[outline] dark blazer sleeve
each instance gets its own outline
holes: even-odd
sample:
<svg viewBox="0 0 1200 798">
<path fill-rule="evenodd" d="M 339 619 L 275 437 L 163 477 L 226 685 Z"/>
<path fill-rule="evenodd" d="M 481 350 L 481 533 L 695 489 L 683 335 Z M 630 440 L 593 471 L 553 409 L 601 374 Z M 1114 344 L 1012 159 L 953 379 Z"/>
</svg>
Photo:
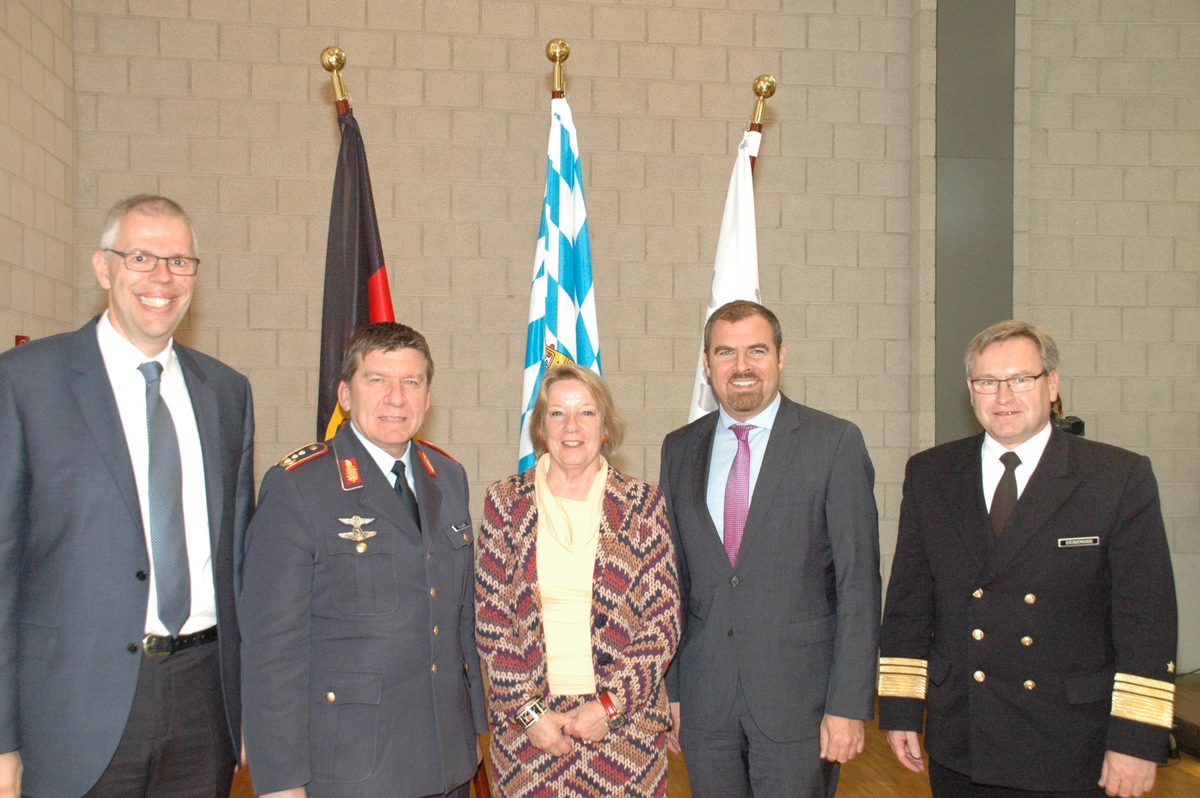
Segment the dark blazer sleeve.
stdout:
<svg viewBox="0 0 1200 798">
<path fill-rule="evenodd" d="M 303 509 L 309 506 L 295 482 L 281 466 L 275 466 L 264 477 L 258 509 L 247 532 L 246 577 L 239 607 L 244 638 L 242 646 L 243 695 L 247 708 L 244 719 L 247 754 L 253 765 L 254 786 L 262 794 L 306 785 L 312 778 L 309 751 L 310 658 L 296 653 L 309 651 L 313 573 L 316 554 L 310 521 Z"/>
<path fill-rule="evenodd" d="M 875 659 L 878 652 L 881 592 L 879 565 L 878 517 L 874 494 L 874 470 L 858 427 L 847 423 L 834 453 L 826 497 L 826 514 L 836 582 L 837 604 L 837 630 L 825 706 L 825 714 L 842 717 L 868 719 L 874 715 Z"/>
<path fill-rule="evenodd" d="M 25 459 L 24 431 L 19 419 L 13 388 L 4 370 L 0 370 L 0 752 L 9 752 L 21 747 L 19 712 L 17 654 L 18 650 L 17 605 L 21 581 L 20 576 L 23 539 L 30 522 L 26 498 L 28 492 Z"/>
</svg>

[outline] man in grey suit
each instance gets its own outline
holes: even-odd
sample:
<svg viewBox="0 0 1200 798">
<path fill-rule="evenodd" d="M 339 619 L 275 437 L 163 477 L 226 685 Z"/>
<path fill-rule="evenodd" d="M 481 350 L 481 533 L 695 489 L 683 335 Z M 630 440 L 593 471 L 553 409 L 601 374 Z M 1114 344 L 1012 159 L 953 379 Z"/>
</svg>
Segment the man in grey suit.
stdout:
<svg viewBox="0 0 1200 798">
<path fill-rule="evenodd" d="M 253 413 L 249 384 L 233 370 L 172 340 L 189 306 L 199 264 L 190 220 L 176 202 L 140 194 L 113 207 L 92 262 L 97 282 L 107 293 L 107 310 L 75 332 L 38 340 L 0 355 L 0 752 L 0 796 L 227 796 L 240 745 L 239 634 L 235 612 L 235 583 L 242 537 L 253 506 Z"/>
<path fill-rule="evenodd" d="M 704 329 L 704 366 L 720 409 L 668 435 L 663 444 L 660 481 L 679 559 L 683 614 L 683 639 L 666 679 L 675 728 L 668 746 L 686 756 L 692 791 L 697 798 L 735 798 L 739 796 L 833 796 L 840 765 L 863 751 L 864 719 L 872 718 L 874 669 L 880 610 L 879 552 L 873 469 L 859 430 L 853 424 L 792 402 L 778 391 L 785 355 L 779 322 L 770 310 L 753 302 L 735 301 L 716 309 Z"/>
<path fill-rule="evenodd" d="M 338 400 L 350 418 L 330 441 L 301 447 L 267 472 L 261 491 L 260 506 L 249 529 L 242 603 L 246 747 L 252 776 L 258 794 L 339 798 L 466 796 L 480 757 L 477 734 L 487 732 L 482 681 L 474 639 L 474 535 L 469 515 L 467 481 L 463 467 L 439 449 L 415 438 L 430 404 L 433 363 L 426 340 L 418 331 L 398 323 L 374 323 L 354 334 L 343 361 Z"/>
</svg>

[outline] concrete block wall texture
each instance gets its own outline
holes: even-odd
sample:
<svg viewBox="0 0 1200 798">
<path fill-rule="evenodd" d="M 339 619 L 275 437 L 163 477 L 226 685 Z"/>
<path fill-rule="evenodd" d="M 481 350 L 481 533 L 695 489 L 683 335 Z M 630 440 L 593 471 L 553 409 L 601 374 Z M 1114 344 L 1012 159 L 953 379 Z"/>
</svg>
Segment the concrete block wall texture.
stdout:
<svg viewBox="0 0 1200 798">
<path fill-rule="evenodd" d="M 781 85 L 769 104 L 756 184 L 763 299 L 780 314 L 789 348 L 783 387 L 793 398 L 858 421 L 876 460 L 885 574 L 894 542 L 904 461 L 932 443 L 936 0 L 706 0 L 666 2 L 492 2 L 476 0 L 0 0 L 0 42 L 16 55 L 0 67 L 0 333 L 51 334 L 84 322 L 102 303 L 87 262 L 109 204 L 134 191 L 158 191 L 176 198 L 194 215 L 204 262 L 192 314 L 180 337 L 246 372 L 254 384 L 259 416 L 258 472 L 312 435 L 326 227 L 338 137 L 329 80 L 316 59 L 329 43 L 347 50 L 346 80 L 366 139 L 397 315 L 428 334 L 439 367 L 426 435 L 463 460 L 475 493 L 513 470 L 530 276 L 544 177 L 551 69 L 542 49 L 555 36 L 573 44 L 566 72 L 583 157 L 605 371 L 632 429 L 620 465 L 654 480 L 661 436 L 685 420 L 725 191 L 756 75 L 770 71 Z M 1196 571 L 1199 463 L 1196 251 L 1198 6 L 1190 1 L 1018 0 L 1015 312 L 1046 325 L 1063 345 L 1066 407 L 1088 419 L 1090 435 L 1148 453 L 1160 479 L 1176 563 Z M 1185 611 L 1185 649 L 1196 667 L 1196 619 Z"/>
<path fill-rule="evenodd" d="M 1154 465 L 1176 570 L 1181 624 L 1179 666 L 1200 667 L 1200 430 L 1200 156 L 1200 2 L 1052 2 L 1033 0 L 1019 6 L 1018 73 L 1018 141 L 1026 145 L 1016 161 L 1019 253 L 1015 278 L 1017 312 L 1045 326 L 1060 344 L 1063 399 L 1066 411 L 1086 419 L 1088 436 L 1148 454 Z"/>
<path fill-rule="evenodd" d="M 656 480 L 661 438 L 686 419 L 720 220 L 737 143 L 755 102 L 751 84 L 761 72 L 776 75 L 780 90 L 768 101 L 756 189 L 762 298 L 780 314 L 789 348 L 783 388 L 794 398 L 851 418 L 862 426 L 879 470 L 880 500 L 893 539 L 903 462 L 910 451 L 911 293 L 913 2 L 573 2 L 387 1 L 169 3 L 81 0 L 74 4 L 78 149 L 89 156 L 77 172 L 78 322 L 90 316 L 100 300 L 84 267 L 105 208 L 129 191 L 154 190 L 176 197 L 194 216 L 204 262 L 183 339 L 247 372 L 257 393 L 259 471 L 311 438 L 327 223 L 338 136 L 329 77 L 317 62 L 323 46 L 337 43 L 349 56 L 343 73 L 366 143 L 397 316 L 428 335 L 437 363 L 433 407 L 424 434 L 465 463 L 477 502 L 487 484 L 514 471 L 530 282 L 545 177 L 551 67 L 543 51 L 549 38 L 564 37 L 573 48 L 565 69 L 584 167 L 603 362 L 631 431 L 618 463 L 632 474 Z"/>
<path fill-rule="evenodd" d="M 0 348 L 13 347 L 16 334 L 39 337 L 66 329 L 74 318 L 73 221 L 75 159 L 72 26 L 69 2 L 56 1 L 3 0 L 0 4 L 0 49 L 5 55 L 0 61 Z"/>
</svg>

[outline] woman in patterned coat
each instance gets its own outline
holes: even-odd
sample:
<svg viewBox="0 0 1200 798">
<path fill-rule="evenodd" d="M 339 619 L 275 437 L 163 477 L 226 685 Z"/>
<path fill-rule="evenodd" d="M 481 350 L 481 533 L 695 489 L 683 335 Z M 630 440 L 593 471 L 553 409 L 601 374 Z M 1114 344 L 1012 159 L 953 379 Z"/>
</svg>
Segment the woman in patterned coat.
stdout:
<svg viewBox="0 0 1200 798">
<path fill-rule="evenodd" d="M 592 372 L 570 364 L 547 370 L 530 418 L 538 465 L 489 487 L 477 546 L 476 641 L 490 681 L 489 717 L 492 728 L 491 754 L 497 794 L 507 797 L 666 796 L 667 768 L 665 736 L 670 720 L 662 677 L 677 647 L 680 631 L 680 608 L 675 556 L 659 487 L 618 473 L 606 460 L 620 443 L 624 428 L 606 384 Z"/>
</svg>

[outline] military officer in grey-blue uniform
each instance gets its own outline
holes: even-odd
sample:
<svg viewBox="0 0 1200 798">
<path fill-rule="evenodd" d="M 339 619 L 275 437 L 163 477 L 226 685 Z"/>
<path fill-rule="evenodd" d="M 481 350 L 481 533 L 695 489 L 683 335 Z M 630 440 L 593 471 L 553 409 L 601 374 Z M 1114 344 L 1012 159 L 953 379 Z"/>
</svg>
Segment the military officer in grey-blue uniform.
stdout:
<svg viewBox="0 0 1200 798">
<path fill-rule="evenodd" d="M 377 322 L 352 337 L 343 362 L 338 400 L 350 418 L 331 441 L 302 447 L 270 470 L 263 481 L 259 508 L 248 530 L 242 597 L 244 732 L 252 777 L 257 795 L 352 798 L 466 796 L 479 760 L 478 734 L 486 731 L 482 683 L 473 636 L 473 531 L 469 515 L 467 482 L 463 467 L 439 449 L 414 439 L 429 406 L 433 363 L 424 336 L 403 324 Z"/>
</svg>

